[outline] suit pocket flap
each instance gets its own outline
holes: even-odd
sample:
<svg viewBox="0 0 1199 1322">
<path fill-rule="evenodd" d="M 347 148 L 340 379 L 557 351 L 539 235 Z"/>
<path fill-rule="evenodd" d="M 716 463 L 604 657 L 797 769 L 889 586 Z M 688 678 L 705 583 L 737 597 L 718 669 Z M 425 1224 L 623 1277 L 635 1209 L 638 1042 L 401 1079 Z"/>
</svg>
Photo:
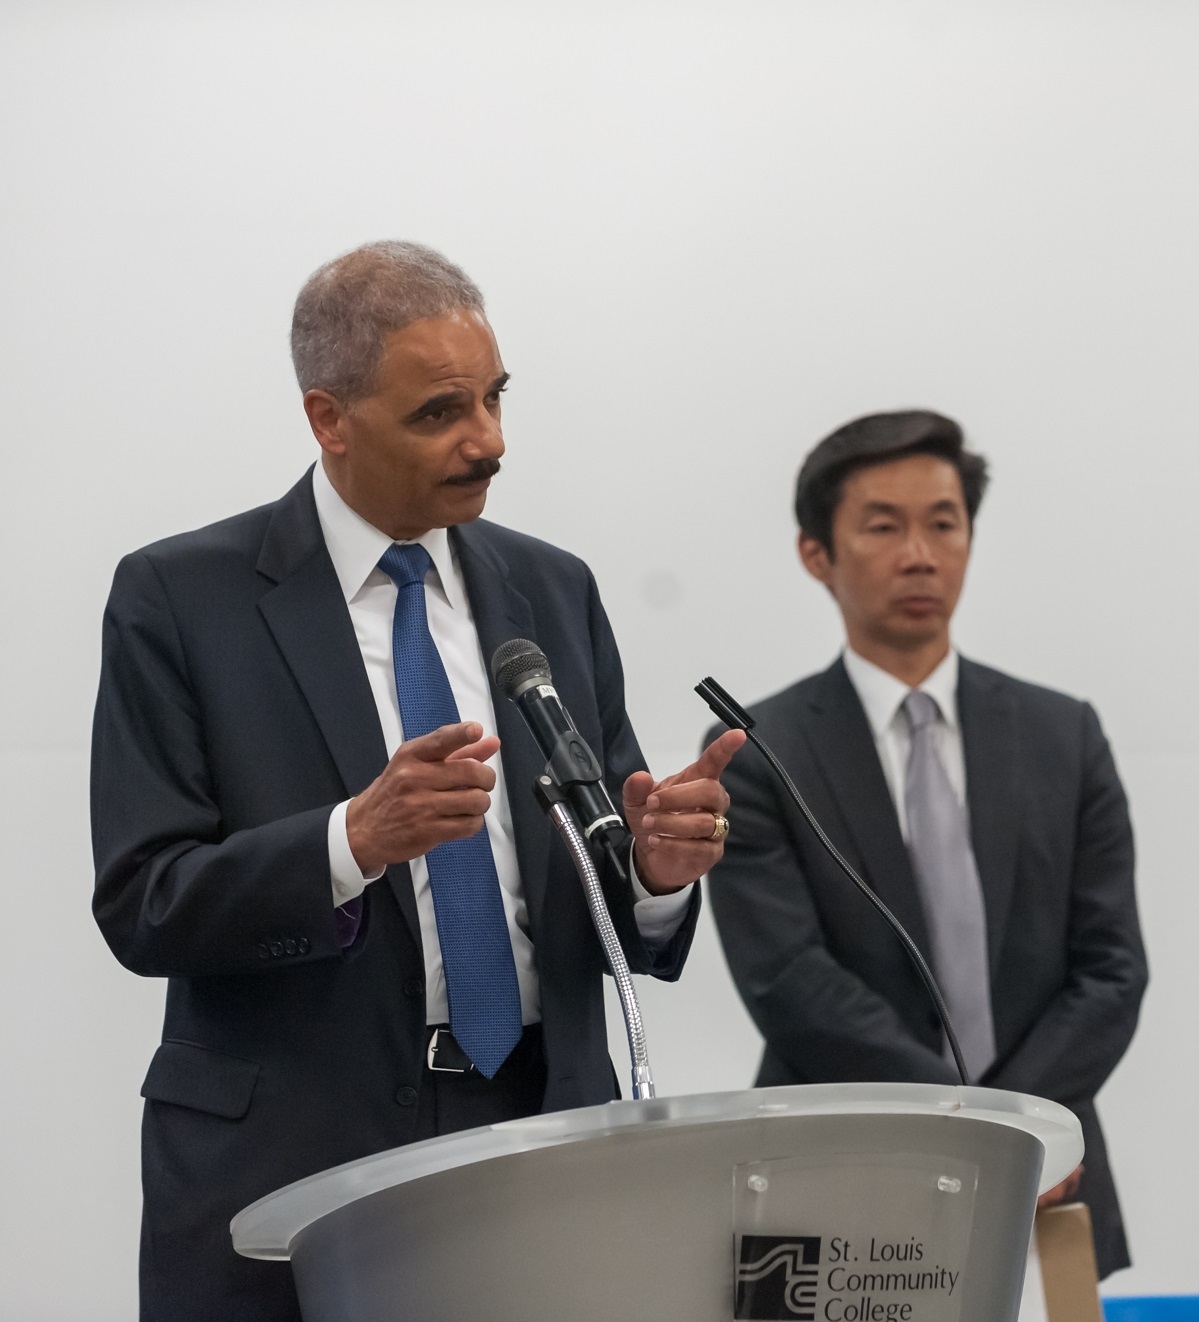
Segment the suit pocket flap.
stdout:
<svg viewBox="0 0 1199 1322">
<path fill-rule="evenodd" d="M 141 1090 L 142 1098 L 188 1107 L 230 1119 L 239 1119 L 247 1113 L 259 1071 L 258 1064 L 192 1043 L 168 1041 L 160 1045 L 153 1058 Z"/>
</svg>

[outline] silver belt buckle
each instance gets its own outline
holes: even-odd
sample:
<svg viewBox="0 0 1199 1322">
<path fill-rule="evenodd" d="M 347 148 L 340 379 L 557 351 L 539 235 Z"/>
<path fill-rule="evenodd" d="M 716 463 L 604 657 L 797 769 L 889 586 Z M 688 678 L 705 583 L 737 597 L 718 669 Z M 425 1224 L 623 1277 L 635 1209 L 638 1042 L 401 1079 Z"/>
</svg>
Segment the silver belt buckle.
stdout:
<svg viewBox="0 0 1199 1322">
<path fill-rule="evenodd" d="M 437 1028 L 431 1036 L 427 1052 L 427 1066 L 431 1071 L 464 1074 L 472 1071 L 475 1067 L 446 1029 Z M 464 1061 L 465 1065 L 453 1065 L 445 1063 L 438 1063 L 438 1059 L 444 1060 L 448 1050 L 439 1058 L 439 1044 L 444 1033 L 447 1040 L 446 1049 L 451 1042 L 459 1058 Z"/>
</svg>

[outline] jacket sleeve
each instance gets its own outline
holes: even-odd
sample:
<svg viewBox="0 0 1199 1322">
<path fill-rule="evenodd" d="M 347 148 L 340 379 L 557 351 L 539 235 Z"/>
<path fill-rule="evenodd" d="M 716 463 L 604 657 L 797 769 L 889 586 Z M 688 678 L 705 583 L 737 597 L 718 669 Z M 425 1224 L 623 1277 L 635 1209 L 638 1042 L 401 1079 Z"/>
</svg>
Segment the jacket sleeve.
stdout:
<svg viewBox="0 0 1199 1322">
<path fill-rule="evenodd" d="M 223 820 L 206 752 L 203 716 L 189 680 L 187 660 L 166 590 L 154 566 L 143 553 L 134 553 L 118 566 L 104 618 L 101 675 L 93 729 L 91 807 L 96 884 L 92 911 L 108 943 L 122 964 L 143 975 L 198 975 L 272 971 L 300 960 L 341 955 L 332 901 L 327 844 L 329 804 L 246 829 L 230 831 Z"/>
<path fill-rule="evenodd" d="M 1069 896 L 1067 974 L 1065 982 L 1013 1052 L 982 1081 L 989 1086 L 1040 1095 L 1064 1102 L 1094 1096 L 1122 1057 L 1133 1035 L 1148 975 L 1134 892 L 1134 846 L 1126 798 L 1108 745 L 1093 708 L 1082 705 L 1082 780 Z"/>
<path fill-rule="evenodd" d="M 647 768 L 626 711 L 623 670 L 613 632 L 601 602 L 595 581 L 588 571 L 588 606 L 597 700 L 603 737 L 606 788 L 615 805 L 620 808 L 624 780 L 634 772 Z M 699 884 L 694 886 L 689 907 L 677 931 L 665 946 L 651 951 L 642 937 L 636 923 L 631 885 L 617 876 L 607 861 L 600 865 L 601 880 L 612 918 L 631 970 L 670 982 L 679 979 L 693 938 L 701 901 Z"/>
<path fill-rule="evenodd" d="M 748 745 L 735 756 L 723 778 L 731 798 L 731 827 L 722 861 L 713 869 L 709 884 L 714 917 L 734 982 L 767 1047 L 793 1080 L 824 1082 L 863 1080 L 957 1083 L 956 1071 L 938 1053 L 918 1040 L 890 1002 L 832 954 L 809 884 L 796 830 L 808 830 L 783 796 L 760 752 Z M 883 922 L 861 899 L 862 923 Z"/>
</svg>

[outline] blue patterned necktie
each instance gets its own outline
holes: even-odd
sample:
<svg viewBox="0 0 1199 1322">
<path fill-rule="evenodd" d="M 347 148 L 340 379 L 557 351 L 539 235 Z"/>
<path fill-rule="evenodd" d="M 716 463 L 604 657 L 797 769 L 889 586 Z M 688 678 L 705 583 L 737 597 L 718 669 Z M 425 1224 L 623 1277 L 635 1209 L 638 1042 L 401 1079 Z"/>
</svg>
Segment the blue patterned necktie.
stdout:
<svg viewBox="0 0 1199 1322">
<path fill-rule="evenodd" d="M 483 1076 L 493 1077 L 522 1035 L 519 987 L 499 883 L 486 825 L 472 837 L 437 844 L 426 855 L 450 1010 L 450 1028 L 456 1040 Z M 397 598 L 393 623 L 393 661 L 404 739 L 414 738 L 459 721 L 457 706 L 439 653 L 428 626 L 423 582 L 432 560 L 423 546 L 415 543 L 390 546 L 378 564 L 397 585 Z"/>
<path fill-rule="evenodd" d="M 912 689 L 903 704 L 911 735 L 905 790 L 910 854 L 930 935 L 932 963 L 972 1081 L 976 1081 L 996 1057 L 990 992 L 986 918 L 980 880 L 969 836 L 965 810 L 954 791 L 935 743 L 939 708 L 931 695 Z"/>
</svg>

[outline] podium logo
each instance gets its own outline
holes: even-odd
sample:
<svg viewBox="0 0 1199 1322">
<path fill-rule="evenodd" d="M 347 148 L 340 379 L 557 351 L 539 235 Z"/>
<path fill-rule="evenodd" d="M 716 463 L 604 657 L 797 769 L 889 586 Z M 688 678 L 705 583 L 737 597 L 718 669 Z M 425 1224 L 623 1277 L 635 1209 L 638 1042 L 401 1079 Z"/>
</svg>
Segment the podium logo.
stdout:
<svg viewBox="0 0 1199 1322">
<path fill-rule="evenodd" d="M 814 1322 L 821 1241 L 819 1237 L 786 1237 L 742 1235 L 737 1268 L 734 1318 L 762 1322 Z"/>
</svg>

